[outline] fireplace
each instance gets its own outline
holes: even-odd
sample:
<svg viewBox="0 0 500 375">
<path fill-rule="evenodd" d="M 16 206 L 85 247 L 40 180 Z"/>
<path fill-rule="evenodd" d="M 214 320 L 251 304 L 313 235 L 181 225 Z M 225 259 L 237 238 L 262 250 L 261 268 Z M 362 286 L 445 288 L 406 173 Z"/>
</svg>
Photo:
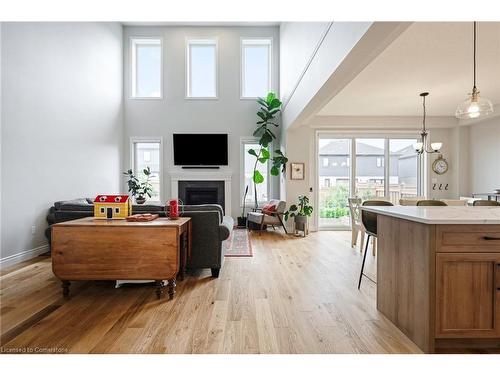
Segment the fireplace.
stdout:
<svg viewBox="0 0 500 375">
<path fill-rule="evenodd" d="M 210 204 L 218 204 L 222 206 L 225 211 L 225 190 L 224 181 L 201 180 L 193 181 L 182 181 L 178 181 L 178 197 L 183 203 L 187 205 Z"/>
</svg>

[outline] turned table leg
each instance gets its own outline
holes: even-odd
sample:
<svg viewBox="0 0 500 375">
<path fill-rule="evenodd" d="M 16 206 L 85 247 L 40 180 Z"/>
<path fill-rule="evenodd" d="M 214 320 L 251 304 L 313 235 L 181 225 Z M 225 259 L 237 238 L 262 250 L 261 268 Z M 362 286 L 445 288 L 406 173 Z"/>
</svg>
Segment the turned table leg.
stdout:
<svg viewBox="0 0 500 375">
<path fill-rule="evenodd" d="M 176 279 L 174 278 L 168 280 L 168 290 L 169 300 L 171 300 L 174 298 L 176 285 Z"/>
<path fill-rule="evenodd" d="M 163 293 L 164 284 L 162 280 L 157 280 L 155 281 L 156 289 L 156 294 L 158 299 L 160 299 Z"/>
<path fill-rule="evenodd" d="M 69 298 L 70 290 L 70 281 L 64 280 L 62 281 L 63 297 L 65 298 Z"/>
</svg>

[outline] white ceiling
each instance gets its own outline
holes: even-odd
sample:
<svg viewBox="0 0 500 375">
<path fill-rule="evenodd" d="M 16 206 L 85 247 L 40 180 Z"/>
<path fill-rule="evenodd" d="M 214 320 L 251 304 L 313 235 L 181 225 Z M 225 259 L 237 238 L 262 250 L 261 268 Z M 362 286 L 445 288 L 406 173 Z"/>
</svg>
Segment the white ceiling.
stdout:
<svg viewBox="0 0 500 375">
<path fill-rule="evenodd" d="M 425 91 L 431 92 L 426 102 L 429 116 L 453 116 L 458 102 L 465 100 L 472 87 L 472 23 L 458 22 L 419 22 L 413 24 L 373 61 L 317 114 L 321 116 L 419 116 L 422 111 L 419 93 Z M 483 96 L 488 98 L 495 104 L 500 103 L 500 22 L 481 23 L 477 24 L 477 86 Z"/>
<path fill-rule="evenodd" d="M 165 22 L 121 22 L 125 26 L 160 26 L 201 27 L 272 27 L 279 26 L 281 22 L 193 22 L 167 21 Z"/>
</svg>

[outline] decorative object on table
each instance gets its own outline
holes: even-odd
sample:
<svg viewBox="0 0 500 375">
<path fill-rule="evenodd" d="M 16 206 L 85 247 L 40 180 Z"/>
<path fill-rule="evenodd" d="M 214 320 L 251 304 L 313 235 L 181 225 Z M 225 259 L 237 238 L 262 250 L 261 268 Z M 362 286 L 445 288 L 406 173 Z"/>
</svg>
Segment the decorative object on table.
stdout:
<svg viewBox="0 0 500 375">
<path fill-rule="evenodd" d="M 286 227 L 283 221 L 284 212 L 286 209 L 286 202 L 278 200 L 271 200 L 261 208 L 255 209 L 247 214 L 248 230 L 257 230 L 261 231 L 267 229 L 267 226 L 272 226 L 274 230 L 276 226 L 283 226 L 285 233 L 288 234 Z"/>
<path fill-rule="evenodd" d="M 447 160 L 443 158 L 442 154 L 439 154 L 436 160 L 435 159 L 432 165 L 432 169 L 435 173 L 440 175 L 445 174 L 448 170 L 449 166 Z"/>
<path fill-rule="evenodd" d="M 291 163 L 291 179 L 294 180 L 304 180 L 305 176 L 304 172 L 305 170 L 305 164 L 303 163 Z"/>
<path fill-rule="evenodd" d="M 285 219 L 286 221 L 290 217 L 294 217 L 294 234 L 296 235 L 300 234 L 298 232 L 302 231 L 304 237 L 309 233 L 308 224 L 308 217 L 312 216 L 313 207 L 309 205 L 309 199 L 306 195 L 302 195 L 298 197 L 298 205 L 294 204 L 290 206 L 289 210 L 284 213 Z"/>
<path fill-rule="evenodd" d="M 473 22 L 473 85 L 472 92 L 468 94 L 469 96 L 466 101 L 459 104 L 456 110 L 455 115 L 458 119 L 471 119 L 476 118 L 490 114 L 494 111 L 493 106 L 491 101 L 485 98 L 480 98 L 480 92 L 476 86 L 476 22 Z"/>
<path fill-rule="evenodd" d="M 241 216 L 239 217 L 237 217 L 237 227 L 240 228 L 246 228 L 247 218 L 245 215 L 246 205 L 246 198 L 248 191 L 249 187 L 247 184 L 243 198 L 243 203 Z"/>
<path fill-rule="evenodd" d="M 183 203 L 181 200 L 177 199 L 171 199 L 168 203 L 168 215 L 167 215 L 171 220 L 175 220 L 179 218 L 182 213 L 179 213 L 179 206 L 183 207 Z"/>
<path fill-rule="evenodd" d="M 495 188 L 494 193 L 499 194 L 500 194 L 500 189 L 496 189 Z"/>
<path fill-rule="evenodd" d="M 131 201 L 128 195 L 98 195 L 94 200 L 94 217 L 97 219 L 124 219 L 130 215 L 132 211 L 131 208 Z"/>
<path fill-rule="evenodd" d="M 427 153 L 438 153 L 442 146 L 442 142 L 434 142 L 430 144 L 430 150 L 428 147 L 428 143 L 427 139 L 428 133 L 426 127 L 426 98 L 429 94 L 428 92 L 424 92 L 419 95 L 422 97 L 423 109 L 423 119 L 422 123 L 423 125 L 421 133 L 421 137 L 420 141 L 415 143 L 413 146 L 417 154 L 421 156 L 424 152 Z"/>
<path fill-rule="evenodd" d="M 245 229 L 237 228 L 232 231 L 231 237 L 223 242 L 223 249 L 225 257 L 251 257 L 253 256 L 250 236 L 248 231 Z"/>
<path fill-rule="evenodd" d="M 144 173 L 145 179 L 141 182 L 138 177 L 134 173 L 131 168 L 122 174 L 126 175 L 128 178 L 127 182 L 128 186 L 128 190 L 135 199 L 137 204 L 144 204 L 146 201 L 146 196 L 151 198 L 153 191 L 153 187 L 151 183 L 150 184 L 151 170 L 149 166 L 142 170 L 143 175 Z"/>
<path fill-rule="evenodd" d="M 254 192 L 254 208 L 258 209 L 257 185 L 264 182 L 264 177 L 257 168 L 259 163 L 267 165 L 268 161 L 272 160 L 272 166 L 269 173 L 274 176 L 278 176 L 280 172 L 285 173 L 288 160 L 281 150 L 275 150 L 272 157 L 268 146 L 277 138 L 272 129 L 271 125 L 277 128 L 279 125 L 277 116 L 280 114 L 282 102 L 276 96 L 272 91 L 264 98 L 258 98 L 257 103 L 261 106 L 257 114 L 260 120 L 256 122 L 258 126 L 252 135 L 259 138 L 259 149 L 256 150 L 252 149 L 248 150 L 248 153 L 256 158 L 254 165 L 252 177 Z"/>
<path fill-rule="evenodd" d="M 158 214 L 154 214 L 146 213 L 144 214 L 137 214 L 126 217 L 126 220 L 132 222 L 143 222 L 152 221 L 158 218 L 159 216 Z"/>
</svg>

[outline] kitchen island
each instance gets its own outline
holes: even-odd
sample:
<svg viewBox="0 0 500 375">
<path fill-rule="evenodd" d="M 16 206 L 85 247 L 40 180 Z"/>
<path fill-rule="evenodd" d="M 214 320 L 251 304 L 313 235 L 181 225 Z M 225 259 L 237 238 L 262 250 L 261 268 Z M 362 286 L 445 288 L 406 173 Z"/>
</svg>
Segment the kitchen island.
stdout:
<svg viewBox="0 0 500 375">
<path fill-rule="evenodd" d="M 500 348 L 500 207 L 464 207 L 368 206 L 361 209 L 377 214 L 378 249 L 377 270 L 377 308 L 426 353 L 433 353 L 437 347 L 489 347 Z"/>
</svg>

